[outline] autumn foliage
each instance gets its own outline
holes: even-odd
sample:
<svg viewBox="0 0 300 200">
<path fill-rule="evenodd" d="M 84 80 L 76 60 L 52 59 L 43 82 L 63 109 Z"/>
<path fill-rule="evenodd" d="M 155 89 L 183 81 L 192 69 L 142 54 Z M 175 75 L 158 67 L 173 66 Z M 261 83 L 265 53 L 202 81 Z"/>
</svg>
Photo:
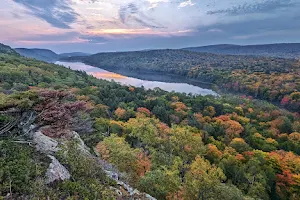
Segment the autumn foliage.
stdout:
<svg viewBox="0 0 300 200">
<path fill-rule="evenodd" d="M 216 121 L 220 122 L 220 123 L 225 129 L 226 134 L 229 140 L 231 140 L 236 137 L 239 137 L 241 133 L 242 133 L 244 129 L 240 123 L 234 120 L 230 119 L 230 116 L 226 115 L 222 115 L 218 117 L 217 116 Z"/>
<path fill-rule="evenodd" d="M 46 126 L 51 126 L 44 129 L 43 130 L 46 135 L 53 137 L 61 137 L 69 131 L 71 124 L 72 118 L 74 118 L 77 112 L 86 110 L 86 103 L 83 101 L 71 101 L 72 97 L 70 93 L 62 91 L 48 90 L 40 90 L 39 93 L 41 99 L 40 103 L 35 106 L 35 110 L 39 113 L 38 115 L 38 119 L 41 125 Z"/>
<path fill-rule="evenodd" d="M 141 152 L 137 154 L 137 174 L 140 176 L 144 176 L 146 172 L 150 171 L 151 163 L 150 159 L 142 152 Z"/>
<path fill-rule="evenodd" d="M 139 113 L 143 113 L 144 114 L 148 117 L 152 116 L 151 115 L 151 112 L 146 108 L 142 107 L 138 107 L 140 108 L 137 108 L 137 110 Z"/>
</svg>

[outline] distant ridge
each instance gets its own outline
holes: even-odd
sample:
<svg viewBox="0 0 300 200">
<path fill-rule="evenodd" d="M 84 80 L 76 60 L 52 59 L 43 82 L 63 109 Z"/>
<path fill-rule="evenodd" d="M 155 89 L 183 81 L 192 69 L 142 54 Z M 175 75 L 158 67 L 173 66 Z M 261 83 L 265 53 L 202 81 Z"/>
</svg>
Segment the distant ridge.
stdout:
<svg viewBox="0 0 300 200">
<path fill-rule="evenodd" d="M 79 52 L 67 53 L 58 54 L 48 49 L 43 49 L 35 48 L 31 49 L 25 48 L 16 48 L 15 50 L 21 55 L 25 57 L 32 58 L 48 62 L 54 62 L 58 60 L 63 57 L 82 56 L 87 56 L 91 54 L 83 53 Z"/>
<path fill-rule="evenodd" d="M 9 46 L 5 45 L 1 43 L 0 44 L 0 53 L 11 54 L 18 54 L 16 51 Z"/>
<path fill-rule="evenodd" d="M 193 47 L 183 48 L 183 50 L 185 50 L 197 52 L 203 52 L 219 54 L 236 55 L 248 55 L 259 56 L 272 57 L 291 58 L 295 58 L 300 59 L 300 43 L 280 43 L 276 44 L 272 44 L 250 45 L 241 45 L 227 44 L 211 45 L 207 46 Z"/>
<path fill-rule="evenodd" d="M 77 52 L 73 52 L 71 53 L 65 53 L 59 54 L 59 56 L 60 58 L 65 57 L 80 56 L 88 56 L 92 54 L 87 53 Z"/>
<path fill-rule="evenodd" d="M 52 51 L 47 49 L 42 49 L 34 48 L 36 49 L 19 48 L 14 49 L 20 54 L 25 57 L 32 58 L 39 60 L 50 62 L 52 62 L 58 60 L 59 56 L 59 55 Z"/>
<path fill-rule="evenodd" d="M 285 58 L 300 59 L 300 43 L 280 43 L 276 44 L 271 44 L 249 45 L 222 44 L 196 47 L 192 47 L 182 48 L 181 50 L 191 51 L 193 52 L 210 53 L 224 55 L 238 55 L 255 56 L 272 57 Z M 48 62 L 54 62 L 60 59 L 64 58 L 82 56 L 88 56 L 92 54 L 78 52 L 66 53 L 58 54 L 48 49 L 43 49 L 35 48 L 31 49 L 25 48 L 16 48 L 15 51 L 11 48 L 5 45 L 1 44 L 0 47 L 0 51 L 11 52 L 16 52 L 23 56 L 40 60 Z M 146 49 L 139 52 L 149 52 L 153 51 L 153 49 Z M 132 52 L 138 52 L 137 50 Z"/>
</svg>

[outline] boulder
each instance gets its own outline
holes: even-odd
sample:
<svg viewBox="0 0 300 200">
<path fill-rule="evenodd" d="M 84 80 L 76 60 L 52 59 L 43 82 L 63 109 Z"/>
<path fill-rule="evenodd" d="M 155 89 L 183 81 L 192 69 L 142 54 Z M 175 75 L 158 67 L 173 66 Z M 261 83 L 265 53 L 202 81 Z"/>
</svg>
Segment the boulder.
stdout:
<svg viewBox="0 0 300 200">
<path fill-rule="evenodd" d="M 51 183 L 55 181 L 62 181 L 68 179 L 70 179 L 71 176 L 69 172 L 54 156 L 48 155 L 49 159 L 50 157 L 52 161 L 49 166 L 46 173 L 46 181 L 45 179 L 46 184 L 47 184 Z"/>
<path fill-rule="evenodd" d="M 32 138 L 33 136 L 33 141 L 37 150 L 43 153 L 48 154 L 52 154 L 58 151 L 59 150 L 58 145 L 59 143 L 55 140 L 45 135 L 40 131 L 36 131 L 38 132 L 34 132 Z"/>
</svg>

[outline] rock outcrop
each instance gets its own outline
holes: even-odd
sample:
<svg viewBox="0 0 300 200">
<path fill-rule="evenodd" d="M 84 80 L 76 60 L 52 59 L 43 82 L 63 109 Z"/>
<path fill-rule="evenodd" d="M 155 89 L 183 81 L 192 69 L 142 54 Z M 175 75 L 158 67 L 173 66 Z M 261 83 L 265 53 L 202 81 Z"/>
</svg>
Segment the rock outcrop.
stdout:
<svg viewBox="0 0 300 200">
<path fill-rule="evenodd" d="M 47 136 L 43 134 L 41 130 L 29 133 L 33 140 L 36 150 L 46 154 L 52 161 L 49 166 L 46 173 L 46 181 L 45 179 L 46 184 L 52 183 L 56 181 L 62 181 L 71 178 L 71 175 L 67 169 L 54 157 L 56 152 L 60 150 L 59 146 L 66 144 L 66 139 L 54 139 Z M 98 164 L 102 167 L 106 175 L 117 182 L 117 187 L 111 187 L 111 189 L 115 191 L 117 195 L 121 198 L 125 197 L 131 199 L 142 199 L 155 200 L 155 198 L 145 193 L 141 192 L 136 189 L 131 187 L 130 185 L 120 179 L 125 176 L 117 170 L 114 166 L 98 157 L 91 154 L 89 148 L 85 144 L 78 133 L 74 131 L 70 131 L 69 139 L 75 139 L 78 143 L 78 148 L 83 155 L 91 157 L 96 160 Z"/>
<path fill-rule="evenodd" d="M 72 134 L 72 138 L 77 140 L 78 142 L 78 149 L 83 153 L 87 155 L 90 155 L 90 150 L 85 144 L 83 140 L 82 140 L 77 132 L 73 131 Z"/>
<path fill-rule="evenodd" d="M 34 132 L 32 136 L 33 138 L 33 140 L 36 150 L 46 154 L 51 154 L 51 155 L 59 150 L 58 145 L 60 144 L 57 141 L 45 135 L 40 131 L 36 131 L 38 132 Z"/>
<path fill-rule="evenodd" d="M 48 155 L 49 159 L 50 157 L 52 161 L 49 166 L 46 173 L 46 181 L 45 179 L 46 184 L 48 184 L 57 181 L 62 181 L 68 179 L 70 179 L 71 176 L 69 172 L 54 156 Z"/>
</svg>

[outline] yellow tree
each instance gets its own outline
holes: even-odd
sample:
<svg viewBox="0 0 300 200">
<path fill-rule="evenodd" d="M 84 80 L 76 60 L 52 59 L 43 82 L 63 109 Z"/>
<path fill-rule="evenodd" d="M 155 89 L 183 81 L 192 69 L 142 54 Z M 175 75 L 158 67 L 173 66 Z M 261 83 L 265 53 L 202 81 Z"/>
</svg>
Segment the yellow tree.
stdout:
<svg viewBox="0 0 300 200">
<path fill-rule="evenodd" d="M 215 116 L 216 112 L 214 107 L 212 106 L 208 106 L 206 107 L 205 107 L 203 112 L 206 116 L 207 115 L 211 117 Z"/>
<path fill-rule="evenodd" d="M 98 153 L 99 153 L 101 158 L 115 165 L 121 172 L 125 172 L 129 174 L 131 179 L 130 182 L 134 183 L 139 179 L 138 168 L 138 157 L 139 149 L 132 149 L 128 143 L 126 142 L 124 138 L 116 136 L 114 134 L 109 137 L 107 137 L 101 142 L 97 144 L 96 149 Z"/>
<path fill-rule="evenodd" d="M 218 186 L 220 186 L 222 181 L 226 178 L 222 170 L 222 169 L 212 165 L 208 161 L 203 158 L 199 156 L 197 156 L 193 163 L 191 165 L 190 170 L 187 174 L 185 179 L 184 188 L 184 199 L 189 200 L 199 199 L 203 200 L 208 199 L 212 199 L 217 198 L 218 193 L 217 190 Z"/>
<path fill-rule="evenodd" d="M 171 145 L 174 153 L 182 158 L 185 162 L 189 163 L 198 155 L 202 155 L 205 153 L 206 149 L 202 141 L 202 138 L 200 133 L 194 132 L 197 131 L 192 129 L 194 128 L 189 127 L 185 127 L 173 126 L 170 138 Z"/>
<path fill-rule="evenodd" d="M 138 138 L 139 141 L 148 146 L 154 146 L 161 143 L 162 141 L 162 137 L 161 139 L 162 134 L 158 127 L 160 123 L 158 119 L 151 118 L 141 115 L 142 116 L 137 116 L 137 118 L 131 118 L 125 125 L 129 132 L 130 132 L 130 136 Z"/>
</svg>

